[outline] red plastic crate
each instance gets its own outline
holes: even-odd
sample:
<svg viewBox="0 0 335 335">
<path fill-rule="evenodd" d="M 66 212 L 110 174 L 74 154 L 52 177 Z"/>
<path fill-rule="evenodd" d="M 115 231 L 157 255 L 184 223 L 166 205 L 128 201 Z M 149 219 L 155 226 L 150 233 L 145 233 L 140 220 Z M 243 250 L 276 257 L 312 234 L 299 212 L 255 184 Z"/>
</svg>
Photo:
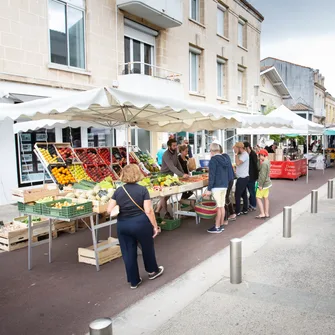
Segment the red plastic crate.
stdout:
<svg viewBox="0 0 335 335">
<path fill-rule="evenodd" d="M 98 152 L 100 156 L 108 166 L 109 165 L 111 164 L 111 156 L 110 149 L 108 148 L 100 148 L 99 147 Z"/>
<path fill-rule="evenodd" d="M 74 149 L 76 154 L 82 163 L 90 165 L 90 164 L 94 164 L 93 163 L 90 159 L 87 154 L 87 149 L 81 148 L 76 148 L 78 149 Z"/>
<path fill-rule="evenodd" d="M 104 160 L 102 159 L 98 153 L 98 151 L 94 148 L 88 148 L 87 151 L 87 155 L 92 163 L 92 164 L 96 165 L 105 164 Z"/>
<path fill-rule="evenodd" d="M 118 180 L 118 178 L 115 172 L 107 165 L 101 165 L 97 168 L 99 168 L 99 171 L 103 177 L 103 179 L 109 176 L 112 177 L 113 180 Z"/>
<path fill-rule="evenodd" d="M 94 182 L 99 182 L 103 180 L 104 178 L 100 171 L 99 167 L 98 167 L 94 165 L 85 165 L 84 167 L 86 172 L 89 176 Z"/>
</svg>

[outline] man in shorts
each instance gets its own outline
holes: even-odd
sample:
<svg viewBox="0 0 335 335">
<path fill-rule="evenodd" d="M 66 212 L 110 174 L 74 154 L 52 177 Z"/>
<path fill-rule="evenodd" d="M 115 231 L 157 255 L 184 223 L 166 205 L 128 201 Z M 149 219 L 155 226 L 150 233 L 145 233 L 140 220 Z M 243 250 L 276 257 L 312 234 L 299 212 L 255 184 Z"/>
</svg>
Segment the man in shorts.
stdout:
<svg viewBox="0 0 335 335">
<path fill-rule="evenodd" d="M 225 208 L 226 194 L 229 182 L 228 173 L 229 162 L 227 158 L 221 153 L 221 149 L 220 145 L 216 143 L 212 143 L 210 147 L 211 159 L 209 163 L 209 180 L 208 189 L 205 193 L 205 196 L 210 196 L 212 195 L 217 205 L 217 214 L 214 226 L 206 231 L 209 233 L 222 233 L 224 230 Z"/>
</svg>

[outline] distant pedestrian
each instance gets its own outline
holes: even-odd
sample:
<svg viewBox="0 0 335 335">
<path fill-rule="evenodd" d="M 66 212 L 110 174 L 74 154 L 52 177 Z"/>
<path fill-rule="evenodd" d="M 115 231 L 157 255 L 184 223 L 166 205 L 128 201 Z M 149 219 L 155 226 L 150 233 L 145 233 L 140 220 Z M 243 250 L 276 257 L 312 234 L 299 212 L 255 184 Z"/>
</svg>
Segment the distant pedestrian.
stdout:
<svg viewBox="0 0 335 335">
<path fill-rule="evenodd" d="M 160 167 L 162 164 L 162 158 L 167 148 L 167 144 L 163 143 L 162 146 L 162 148 L 158 151 L 156 156 L 157 158 L 157 162 Z"/>
<path fill-rule="evenodd" d="M 247 187 L 247 188 L 249 192 L 249 210 L 251 211 L 255 211 L 256 209 L 256 195 L 255 184 L 258 179 L 259 172 L 258 169 L 258 159 L 257 154 L 253 151 L 249 142 L 244 142 L 244 146 L 246 150 L 249 155 L 249 181 Z"/>
<path fill-rule="evenodd" d="M 260 214 L 255 218 L 260 219 L 264 219 L 270 217 L 269 212 L 270 205 L 269 200 L 269 191 L 272 186 L 270 178 L 270 163 L 268 159 L 268 152 L 262 149 L 259 153 L 260 163 L 260 168 L 258 182 L 258 188 L 256 194 L 257 202 L 260 212 Z M 264 200 L 264 206 L 263 203 L 263 198 Z"/>
</svg>

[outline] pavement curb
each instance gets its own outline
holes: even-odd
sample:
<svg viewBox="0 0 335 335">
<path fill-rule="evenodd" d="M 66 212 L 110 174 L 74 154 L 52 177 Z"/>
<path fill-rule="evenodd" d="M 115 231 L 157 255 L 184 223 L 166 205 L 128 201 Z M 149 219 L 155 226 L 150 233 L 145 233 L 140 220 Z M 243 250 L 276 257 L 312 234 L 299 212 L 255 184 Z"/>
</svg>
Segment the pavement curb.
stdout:
<svg viewBox="0 0 335 335">
<path fill-rule="evenodd" d="M 117 335 L 125 334 L 130 335 L 140 335 L 150 334 L 159 328 L 173 317 L 179 313 L 193 301 L 203 294 L 225 277 L 229 280 L 229 246 L 222 250 L 213 256 L 187 272 L 178 278 L 164 286 L 128 308 L 113 319 L 113 333 Z M 283 214 L 280 213 L 243 237 L 243 260 L 254 254 L 267 243 L 282 233 L 282 228 Z M 292 224 L 300 216 L 310 209 L 310 193 L 292 206 Z M 319 193 L 319 200 L 324 199 L 327 195 L 327 183 L 318 189 Z"/>
</svg>

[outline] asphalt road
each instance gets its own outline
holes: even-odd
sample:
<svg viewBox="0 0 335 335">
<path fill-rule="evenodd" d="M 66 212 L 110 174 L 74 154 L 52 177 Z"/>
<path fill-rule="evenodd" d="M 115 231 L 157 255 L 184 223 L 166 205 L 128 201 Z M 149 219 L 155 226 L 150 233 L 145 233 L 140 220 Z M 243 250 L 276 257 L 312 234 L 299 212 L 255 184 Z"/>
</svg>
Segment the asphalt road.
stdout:
<svg viewBox="0 0 335 335">
<path fill-rule="evenodd" d="M 60 335 L 81 335 L 87 333 L 89 322 L 101 316 L 113 316 L 163 285 L 171 281 L 228 245 L 231 238 L 242 237 L 265 221 L 254 219 L 254 212 L 229 225 L 223 234 L 211 235 L 206 232 L 213 222 L 204 220 L 197 226 L 193 219 L 183 220 L 181 228 L 171 232 L 164 232 L 156 239 L 156 250 L 159 263 L 166 267 L 165 275 L 153 282 L 146 280 L 138 290 L 132 291 L 126 282 L 122 259 L 118 259 L 102 266 L 98 273 L 94 266 L 78 263 L 77 248 L 92 245 L 91 235 L 88 230 L 78 232 L 74 235 L 64 234 L 53 241 L 53 264 L 48 264 L 48 245 L 33 248 L 33 270 L 27 271 L 27 249 L 18 250 L 13 252 L 0 254 L 0 334 L 9 335 Z M 311 190 L 322 185 L 329 179 L 335 177 L 335 169 L 327 169 L 324 176 L 321 171 L 311 171 L 309 185 L 303 177 L 297 181 L 278 180 L 273 182 L 271 193 L 271 216 L 279 214 L 284 206 L 291 205 L 307 195 Z M 146 278 L 141 259 L 140 261 L 141 275 Z M 99 239 L 107 237 L 107 229 L 100 234 Z"/>
</svg>

